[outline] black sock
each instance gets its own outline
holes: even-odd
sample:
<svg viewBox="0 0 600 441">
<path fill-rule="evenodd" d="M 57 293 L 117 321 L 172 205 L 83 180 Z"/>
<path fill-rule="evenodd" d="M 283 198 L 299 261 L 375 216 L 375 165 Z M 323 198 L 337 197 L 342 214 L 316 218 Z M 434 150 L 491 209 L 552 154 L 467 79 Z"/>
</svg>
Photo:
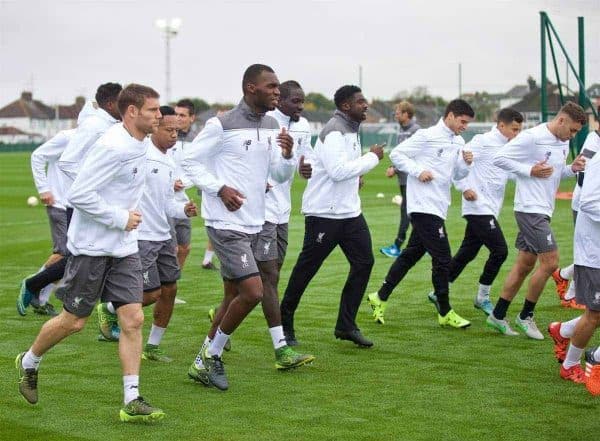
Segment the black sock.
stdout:
<svg viewBox="0 0 600 441">
<path fill-rule="evenodd" d="M 442 294 L 440 295 L 436 294 L 439 310 L 439 314 L 442 316 L 446 316 L 451 309 L 451 306 L 450 306 L 448 294 Z"/>
<path fill-rule="evenodd" d="M 528 318 L 533 317 L 534 311 L 536 304 L 536 302 L 532 302 L 526 299 L 525 300 L 522 311 L 519 316 L 521 320 L 524 320 Z"/>
<path fill-rule="evenodd" d="M 499 320 L 503 320 L 506 316 L 507 311 L 510 305 L 511 301 L 506 300 L 500 297 L 497 302 L 495 307 L 493 311 L 493 317 Z"/>
<path fill-rule="evenodd" d="M 25 285 L 30 292 L 37 296 L 42 289 L 49 284 L 58 281 L 63 277 L 67 261 L 66 257 L 53 264 L 26 280 Z"/>
<path fill-rule="evenodd" d="M 381 301 L 387 301 L 393 290 L 393 287 L 386 282 L 384 281 L 381 287 L 378 291 L 378 295 Z"/>
</svg>

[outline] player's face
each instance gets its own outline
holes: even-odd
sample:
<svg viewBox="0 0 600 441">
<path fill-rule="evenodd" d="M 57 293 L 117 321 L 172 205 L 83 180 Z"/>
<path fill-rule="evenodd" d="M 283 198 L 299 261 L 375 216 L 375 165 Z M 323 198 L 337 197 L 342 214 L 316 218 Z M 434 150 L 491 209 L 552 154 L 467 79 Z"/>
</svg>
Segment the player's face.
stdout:
<svg viewBox="0 0 600 441">
<path fill-rule="evenodd" d="M 360 122 L 365 120 L 367 115 L 368 107 L 368 103 L 366 99 L 361 92 L 358 92 L 353 95 L 351 99 L 347 101 L 344 105 L 348 110 L 346 111 L 349 116 L 355 121 Z"/>
<path fill-rule="evenodd" d="M 408 112 L 402 111 L 397 107 L 395 111 L 395 117 L 398 122 L 399 123 L 405 125 L 409 122 L 411 118 L 409 116 Z"/>
<path fill-rule="evenodd" d="M 255 103 L 258 108 L 266 112 L 275 109 L 279 101 L 280 94 L 279 87 L 279 81 L 275 73 L 264 71 L 262 71 L 255 83 L 249 85 L 249 89 L 255 96 Z"/>
<path fill-rule="evenodd" d="M 190 110 L 186 107 L 182 107 L 176 106 L 175 109 L 175 115 L 179 125 L 179 129 L 185 132 L 189 131 L 192 124 L 196 116 L 190 114 Z"/>
<path fill-rule="evenodd" d="M 455 116 L 451 111 L 445 120 L 446 124 L 456 135 L 460 135 L 462 133 L 467 129 L 468 125 L 472 120 L 473 118 L 469 116 L 465 115 L 461 115 Z"/>
<path fill-rule="evenodd" d="M 159 109 L 160 106 L 158 98 L 146 98 L 143 105 L 139 110 L 136 107 L 135 119 L 134 123 L 138 130 L 139 130 L 146 134 L 150 134 L 156 131 L 158 127 L 161 116 L 162 116 Z"/>
<path fill-rule="evenodd" d="M 166 150 L 174 146 L 177 140 L 177 138 L 179 123 L 176 115 L 169 115 L 161 117 L 159 125 L 157 129 L 152 138 L 155 144 L 161 149 Z"/>
<path fill-rule="evenodd" d="M 304 108 L 305 99 L 305 95 L 302 89 L 292 89 L 289 96 L 284 99 L 280 99 L 278 107 L 281 112 L 290 117 L 291 120 L 296 122 L 299 121 L 302 112 Z"/>
<path fill-rule="evenodd" d="M 568 141 L 573 138 L 582 129 L 582 124 L 574 121 L 566 114 L 562 114 L 558 116 L 557 132 L 556 135 L 561 141 Z"/>
<path fill-rule="evenodd" d="M 522 123 L 515 121 L 510 122 L 512 123 L 507 123 L 500 121 L 497 127 L 501 134 L 510 140 L 514 138 L 521 132 L 522 128 Z"/>
</svg>

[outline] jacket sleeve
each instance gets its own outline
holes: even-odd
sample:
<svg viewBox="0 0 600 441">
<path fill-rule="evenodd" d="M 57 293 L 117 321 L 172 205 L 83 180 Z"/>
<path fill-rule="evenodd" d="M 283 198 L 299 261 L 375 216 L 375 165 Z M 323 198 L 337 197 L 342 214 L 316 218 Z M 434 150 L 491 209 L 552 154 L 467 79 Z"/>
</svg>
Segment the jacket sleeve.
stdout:
<svg viewBox="0 0 600 441">
<path fill-rule="evenodd" d="M 426 169 L 414 159 L 421 150 L 426 142 L 426 135 L 424 130 L 418 130 L 415 134 L 395 147 L 390 154 L 390 158 L 394 166 L 397 170 L 408 174 L 414 177 L 418 177 Z"/>
<path fill-rule="evenodd" d="M 533 159 L 531 155 L 533 140 L 532 135 L 525 133 L 521 133 L 498 151 L 493 160 L 494 165 L 508 172 L 523 176 L 530 176 L 531 172 Z"/>
<path fill-rule="evenodd" d="M 209 172 L 205 164 L 209 160 L 220 152 L 222 148 L 223 138 L 223 128 L 218 118 L 210 118 L 203 129 L 194 140 L 184 151 L 181 165 L 183 170 L 187 176 L 196 187 L 212 196 L 216 196 L 219 191 L 226 183 Z"/>
<path fill-rule="evenodd" d="M 470 166 L 465 162 L 462 154 L 464 149 L 460 148 L 457 152 L 453 168 L 453 180 L 461 180 L 465 178 L 469 175 L 470 170 L 472 166 L 472 162 Z"/>
<path fill-rule="evenodd" d="M 347 155 L 345 151 L 345 139 L 341 132 L 335 131 L 328 134 L 323 143 L 318 144 L 314 151 L 315 155 L 320 159 L 329 177 L 335 182 L 356 178 L 366 173 L 375 167 L 379 163 L 379 159 L 376 154 L 369 152 L 354 160 L 347 160 Z"/>
<path fill-rule="evenodd" d="M 46 165 L 50 162 L 58 160 L 63 152 L 68 142 L 68 137 L 62 132 L 60 132 L 36 149 L 34 151 L 31 156 L 31 165 L 32 173 L 35 185 L 39 193 L 47 192 L 51 190 L 48 184 L 47 179 Z"/>
<path fill-rule="evenodd" d="M 600 222 L 600 158 L 596 158 L 588 163 L 588 168 L 586 171 L 586 177 L 583 183 L 580 195 L 580 199 L 579 210 L 587 214 L 594 222 Z"/>
<path fill-rule="evenodd" d="M 73 180 L 77 176 L 80 167 L 87 154 L 91 148 L 100 137 L 104 131 L 91 119 L 87 119 L 79 126 L 67 145 L 59 160 L 58 167 L 68 176 Z"/>
<path fill-rule="evenodd" d="M 67 197 L 71 205 L 88 216 L 110 228 L 125 230 L 129 217 L 129 211 L 110 204 L 100 196 L 99 191 L 119 172 L 121 165 L 119 154 L 113 149 L 109 149 L 101 145 L 97 145 L 91 150 L 81 166 L 79 173 L 72 185 Z"/>
</svg>

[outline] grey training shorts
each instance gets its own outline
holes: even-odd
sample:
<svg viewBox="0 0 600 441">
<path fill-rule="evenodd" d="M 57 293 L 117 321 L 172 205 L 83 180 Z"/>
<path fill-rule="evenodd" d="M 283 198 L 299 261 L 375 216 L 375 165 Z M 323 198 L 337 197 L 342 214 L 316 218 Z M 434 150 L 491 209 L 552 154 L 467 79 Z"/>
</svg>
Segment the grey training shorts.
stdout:
<svg viewBox="0 0 600 441">
<path fill-rule="evenodd" d="M 589 310 L 596 311 L 600 311 L 600 269 L 585 266 L 575 265 L 574 268 L 574 278 L 577 303 L 585 305 Z"/>
<path fill-rule="evenodd" d="M 257 261 L 268 261 L 277 260 L 280 265 L 282 265 L 287 251 L 288 239 L 288 224 L 276 224 L 269 222 L 265 222 L 262 231 L 258 235 L 258 243 L 254 254 Z"/>
<path fill-rule="evenodd" d="M 221 264 L 220 268 L 223 279 L 229 281 L 241 281 L 248 278 L 259 275 L 259 271 L 257 265 L 254 255 L 257 249 L 258 238 L 258 234 L 249 234 L 232 230 L 226 230 L 216 229 L 207 226 L 207 234 L 214 248 L 214 250 Z"/>
<path fill-rule="evenodd" d="M 191 220 L 188 218 L 183 219 L 175 218 L 170 218 L 169 222 L 171 226 L 171 237 L 175 240 L 177 245 L 189 245 L 191 242 L 191 231 L 192 233 Z"/>
<path fill-rule="evenodd" d="M 557 249 L 557 245 L 550 226 L 550 219 L 548 216 L 541 214 L 519 212 L 515 211 L 514 214 L 519 230 L 515 242 L 515 247 L 520 250 L 532 253 L 537 255 L 539 254 L 553 251 Z"/>
<path fill-rule="evenodd" d="M 47 206 L 46 209 L 49 220 L 51 234 L 53 245 L 53 253 L 63 255 L 61 256 L 66 256 L 68 252 L 67 247 L 67 232 L 68 228 L 67 217 L 67 210 L 51 206 Z"/>
<path fill-rule="evenodd" d="M 141 261 L 138 253 L 121 258 L 102 256 L 89 256 L 83 255 L 69 256 L 62 281 L 56 291 L 56 297 L 62 301 L 65 310 L 81 318 L 90 316 L 97 302 L 115 302 L 127 304 L 136 303 L 141 303 L 143 299 L 143 290 Z"/>
<path fill-rule="evenodd" d="M 177 259 L 175 241 L 171 239 L 164 241 L 154 241 L 138 240 L 139 253 L 142 265 L 143 289 L 145 292 L 159 289 L 161 285 L 175 283 L 180 277 L 180 270 Z"/>
</svg>

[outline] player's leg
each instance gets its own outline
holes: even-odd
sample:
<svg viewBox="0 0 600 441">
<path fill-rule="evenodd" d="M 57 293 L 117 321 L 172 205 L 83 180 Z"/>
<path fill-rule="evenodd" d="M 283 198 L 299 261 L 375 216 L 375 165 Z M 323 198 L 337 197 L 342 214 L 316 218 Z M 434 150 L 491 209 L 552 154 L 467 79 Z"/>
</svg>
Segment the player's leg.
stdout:
<svg viewBox="0 0 600 441">
<path fill-rule="evenodd" d="M 294 325 L 294 315 L 306 288 L 324 261 L 338 244 L 339 223 L 334 219 L 328 219 L 309 216 L 305 218 L 305 232 L 302 250 L 293 269 L 280 306 L 283 329 L 287 341 L 296 340 Z"/>
</svg>

